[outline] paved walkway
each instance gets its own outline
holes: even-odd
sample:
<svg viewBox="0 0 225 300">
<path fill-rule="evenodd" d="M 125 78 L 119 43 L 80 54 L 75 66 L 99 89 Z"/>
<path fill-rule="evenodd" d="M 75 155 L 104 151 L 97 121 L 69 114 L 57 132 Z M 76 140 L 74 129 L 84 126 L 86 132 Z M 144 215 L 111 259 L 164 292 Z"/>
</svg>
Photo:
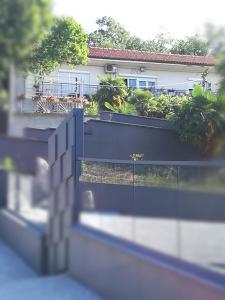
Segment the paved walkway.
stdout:
<svg viewBox="0 0 225 300">
<path fill-rule="evenodd" d="M 31 269 L 26 265 L 27 264 L 2 242 L 0 240 L 0 299 L 9 300 L 47 300 L 51 299 L 58 300 L 104 300 L 92 292 L 66 275 L 43 277 L 39 276 Z"/>
</svg>

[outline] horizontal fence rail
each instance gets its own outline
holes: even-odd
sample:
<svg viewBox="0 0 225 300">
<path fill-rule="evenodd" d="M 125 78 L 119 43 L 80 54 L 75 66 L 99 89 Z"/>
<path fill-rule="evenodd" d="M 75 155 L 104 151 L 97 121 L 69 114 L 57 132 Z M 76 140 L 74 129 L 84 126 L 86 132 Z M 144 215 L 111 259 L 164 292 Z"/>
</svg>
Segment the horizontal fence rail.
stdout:
<svg viewBox="0 0 225 300">
<path fill-rule="evenodd" d="M 108 163 L 131 164 L 150 165 L 156 165 L 175 166 L 190 166 L 215 167 L 225 167 L 225 161 L 218 160 L 212 161 L 163 161 L 143 160 L 124 160 L 104 159 L 82 157 L 79 157 L 78 159 L 79 161 L 83 161 L 101 163 Z"/>
</svg>

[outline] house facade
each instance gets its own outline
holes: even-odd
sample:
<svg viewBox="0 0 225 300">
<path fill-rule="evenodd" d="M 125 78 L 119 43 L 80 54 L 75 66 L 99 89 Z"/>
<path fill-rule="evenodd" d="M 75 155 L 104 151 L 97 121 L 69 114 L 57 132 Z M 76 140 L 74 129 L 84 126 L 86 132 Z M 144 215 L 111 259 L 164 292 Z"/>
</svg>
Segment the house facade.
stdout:
<svg viewBox="0 0 225 300">
<path fill-rule="evenodd" d="M 129 88 L 139 88 L 148 89 L 157 94 L 189 94 L 195 85 L 202 82 L 202 73 L 207 73 L 206 81 L 206 87 L 210 89 L 215 93 L 218 88 L 219 78 L 215 71 L 213 57 L 181 55 L 152 53 L 140 51 L 98 48 L 90 48 L 88 64 L 79 66 L 72 68 L 65 64 L 37 83 L 34 76 L 30 75 L 24 80 L 18 80 L 16 95 L 11 103 L 11 111 L 9 121 L 9 135 L 22 136 L 23 128 L 27 127 L 42 128 L 57 127 L 63 119 L 67 110 L 65 103 L 65 114 L 62 109 L 58 114 L 54 113 L 43 115 L 37 113 L 37 102 L 33 101 L 33 97 L 37 94 L 45 96 L 57 96 L 61 97 L 71 95 L 81 97 L 92 94 L 95 94 L 99 87 L 99 80 L 107 75 L 118 76 L 123 77 L 125 82 Z M 60 107 L 64 105 L 61 102 Z"/>
<path fill-rule="evenodd" d="M 71 68 L 67 65 L 63 65 L 48 76 L 44 78 L 39 88 L 44 95 L 48 95 L 65 96 L 76 91 L 79 95 L 94 94 L 98 87 L 100 78 L 109 75 L 123 77 L 128 87 L 133 88 L 144 88 L 151 89 L 153 92 L 158 91 L 184 93 L 193 89 L 194 85 L 202 82 L 202 73 L 207 71 L 207 87 L 213 91 L 217 90 L 219 78 L 215 73 L 214 66 L 214 59 L 211 57 L 183 55 L 166 54 L 152 53 L 141 51 L 115 49 L 97 48 L 90 48 L 89 61 L 87 65 L 82 65 L 75 68 Z M 25 94 L 28 99 L 34 94 L 34 76 L 29 76 L 25 82 Z"/>
</svg>

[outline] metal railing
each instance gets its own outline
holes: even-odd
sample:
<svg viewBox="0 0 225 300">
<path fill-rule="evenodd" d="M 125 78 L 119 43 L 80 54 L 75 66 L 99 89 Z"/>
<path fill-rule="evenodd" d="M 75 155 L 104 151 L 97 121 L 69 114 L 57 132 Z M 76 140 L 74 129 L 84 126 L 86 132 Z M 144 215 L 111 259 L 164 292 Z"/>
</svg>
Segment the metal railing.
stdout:
<svg viewBox="0 0 225 300">
<path fill-rule="evenodd" d="M 33 86 L 33 88 L 28 91 L 24 98 L 17 101 L 15 110 L 18 112 L 22 112 L 33 113 L 37 112 L 48 113 L 67 113 L 73 108 L 79 107 L 79 105 L 73 103 L 73 98 L 88 99 L 94 96 L 96 93 L 103 85 L 95 84 L 78 83 L 64 82 L 47 82 L 43 81 L 38 84 Z M 149 90 L 156 96 L 164 95 L 177 96 L 190 95 L 191 90 L 185 90 L 163 89 L 150 88 Z M 104 86 L 110 89 L 116 89 L 120 88 L 120 86 Z M 53 97 L 55 101 L 47 101 L 49 97 Z M 133 91 L 133 88 L 129 90 Z M 70 98 L 69 100 L 65 98 Z"/>
<path fill-rule="evenodd" d="M 81 168 L 79 183 L 80 223 L 106 233 L 165 254 L 200 266 L 212 271 L 225 274 L 223 266 L 225 259 L 225 244 L 224 240 L 225 220 L 225 162 L 181 161 L 126 161 L 80 158 Z"/>
</svg>

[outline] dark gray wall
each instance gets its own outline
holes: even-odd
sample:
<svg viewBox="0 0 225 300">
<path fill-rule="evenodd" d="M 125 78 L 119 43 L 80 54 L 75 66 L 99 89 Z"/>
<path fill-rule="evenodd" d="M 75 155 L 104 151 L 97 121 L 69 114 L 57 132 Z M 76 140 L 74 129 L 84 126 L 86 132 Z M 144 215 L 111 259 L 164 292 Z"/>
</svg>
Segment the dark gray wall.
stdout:
<svg viewBox="0 0 225 300">
<path fill-rule="evenodd" d="M 12 137 L 0 136 L 0 162 L 6 157 L 11 157 L 16 167 L 17 171 L 24 173 L 35 173 L 36 167 L 36 158 L 41 157 L 48 160 L 47 143 L 42 141 L 28 139 L 26 138 L 18 138 Z"/>
<path fill-rule="evenodd" d="M 137 125 L 96 120 L 89 120 L 85 125 L 85 140 L 84 149 L 85 157 L 113 159 L 130 159 L 130 154 L 135 153 L 140 153 L 144 154 L 144 160 L 199 160 L 201 157 L 197 150 L 190 145 L 180 142 L 177 134 L 173 130 Z"/>
<path fill-rule="evenodd" d="M 55 130 L 54 128 L 40 129 L 26 127 L 24 130 L 24 137 L 27 138 L 36 139 L 42 141 L 48 142 L 48 139 Z"/>
<path fill-rule="evenodd" d="M 43 275 L 46 271 L 46 261 L 47 257 L 46 244 L 46 238 L 44 233 L 37 228 L 30 224 L 22 218 L 10 211 L 3 209 L 0 212 L 0 237 L 16 252 L 37 272 Z"/>
<path fill-rule="evenodd" d="M 89 204 L 88 199 L 86 199 L 86 191 L 91 192 L 93 197 L 92 199 L 94 207 L 94 211 L 103 212 L 115 212 L 123 215 L 152 217 L 157 218 L 169 218 L 183 220 L 211 221 L 224 222 L 225 220 L 225 207 L 224 194 L 217 194 L 205 192 L 199 192 L 169 188 L 146 187 L 136 186 L 134 191 L 133 186 L 127 185 L 112 184 L 86 183 L 81 182 L 79 186 L 81 208 L 84 210 L 88 210 Z"/>
<path fill-rule="evenodd" d="M 157 256 L 153 252 L 141 251 L 139 247 L 132 247 L 127 243 L 100 233 L 88 229 L 81 226 L 75 226 L 70 233 L 69 270 L 72 277 L 99 293 L 104 299 L 111 300 L 138 300 L 136 299 L 147 300 L 151 299 L 158 300 L 225 300 L 225 291 L 224 286 L 210 282 L 209 278 L 202 279 L 197 272 L 194 274 L 185 269 L 183 265 L 181 268 L 177 262 L 166 258 L 162 255 Z"/>
<path fill-rule="evenodd" d="M 93 120 L 89 120 L 85 123 L 84 148 L 84 157 L 116 159 L 130 159 L 130 154 L 135 153 L 140 153 L 144 154 L 144 160 L 197 160 L 201 159 L 200 153 L 192 146 L 181 142 L 174 130 L 170 129 L 171 125 L 168 121 L 165 120 L 115 114 L 113 114 L 114 118 L 120 122 Z M 28 137 L 45 141 L 54 131 L 54 129 L 45 130 L 30 128 L 25 128 L 25 135 Z M 135 125 L 135 123 L 140 124 L 145 124 L 143 125 Z M 45 144 L 45 152 L 47 148 Z"/>
<path fill-rule="evenodd" d="M 120 122 L 129 124 L 133 124 L 140 125 L 157 127 L 162 128 L 171 129 L 172 127 L 172 122 L 162 119 L 151 117 L 147 117 L 131 115 L 123 114 L 119 113 L 109 112 L 105 111 L 100 114 L 100 119 L 103 120 L 109 121 Z"/>
</svg>

